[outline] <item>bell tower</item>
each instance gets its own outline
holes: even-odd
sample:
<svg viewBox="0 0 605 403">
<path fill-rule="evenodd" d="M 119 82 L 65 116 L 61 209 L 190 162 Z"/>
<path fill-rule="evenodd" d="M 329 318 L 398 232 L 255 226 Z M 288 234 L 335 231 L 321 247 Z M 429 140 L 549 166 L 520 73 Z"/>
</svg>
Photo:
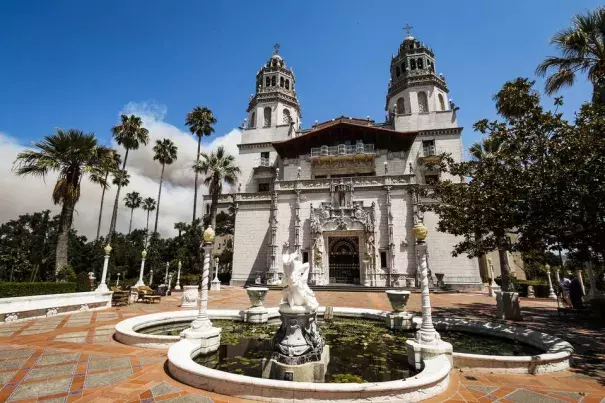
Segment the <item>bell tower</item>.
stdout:
<svg viewBox="0 0 605 403">
<path fill-rule="evenodd" d="M 411 35 L 411 26 L 406 25 L 407 35 L 399 47 L 397 54 L 392 56 L 390 71 L 390 78 L 385 108 L 389 121 L 396 125 L 395 130 L 417 130 L 421 128 L 414 122 L 418 120 L 418 115 L 426 115 L 451 111 L 451 106 L 448 97 L 449 90 L 443 75 L 435 73 L 435 56 L 431 48 Z M 427 119 L 422 119 L 424 128 L 426 130 Z"/>
<path fill-rule="evenodd" d="M 247 110 L 248 114 L 248 129 L 274 128 L 282 126 L 290 126 L 292 130 L 288 130 L 288 135 L 292 135 L 301 125 L 301 114 L 300 107 L 295 90 L 295 76 L 292 69 L 287 67 L 283 59 L 279 54 L 280 45 L 275 43 L 272 57 L 261 67 L 256 76 L 256 93 L 250 98 Z"/>
</svg>

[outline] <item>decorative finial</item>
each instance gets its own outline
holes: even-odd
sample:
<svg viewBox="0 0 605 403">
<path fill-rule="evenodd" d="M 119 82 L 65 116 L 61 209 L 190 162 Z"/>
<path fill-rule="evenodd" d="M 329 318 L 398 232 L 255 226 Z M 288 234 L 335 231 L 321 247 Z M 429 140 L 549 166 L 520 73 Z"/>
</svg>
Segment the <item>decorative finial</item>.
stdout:
<svg viewBox="0 0 605 403">
<path fill-rule="evenodd" d="M 408 24 L 406 24 L 403 28 L 406 32 L 408 37 L 409 37 L 413 36 L 411 35 L 411 31 L 413 28 L 414 27 Z"/>
<path fill-rule="evenodd" d="M 273 55 L 278 55 L 279 53 L 280 45 L 279 43 L 275 43 L 273 47 L 274 48 L 273 53 Z"/>
</svg>

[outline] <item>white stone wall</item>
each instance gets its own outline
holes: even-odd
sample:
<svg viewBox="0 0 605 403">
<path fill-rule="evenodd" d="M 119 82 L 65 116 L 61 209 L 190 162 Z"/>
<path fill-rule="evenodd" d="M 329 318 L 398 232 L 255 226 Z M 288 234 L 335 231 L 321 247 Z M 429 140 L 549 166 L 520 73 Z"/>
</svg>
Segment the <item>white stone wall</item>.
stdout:
<svg viewBox="0 0 605 403">
<path fill-rule="evenodd" d="M 295 108 L 280 102 L 275 103 L 258 103 L 255 108 L 250 111 L 248 117 L 248 128 L 260 130 L 263 129 L 279 128 L 279 126 L 283 126 L 289 128 L 289 124 L 284 121 L 284 110 L 286 109 L 290 112 L 290 116 L 296 127 L 297 127 L 300 120 L 298 113 Z M 271 125 L 268 127 L 264 127 L 264 109 L 267 107 L 271 108 Z M 256 125 L 252 127 L 252 113 L 256 112 Z"/>
<path fill-rule="evenodd" d="M 456 162 L 462 161 L 464 157 L 462 140 L 460 135 L 455 134 L 445 135 L 425 133 L 417 135 L 407 155 L 407 159 L 404 165 L 408 167 L 411 162 L 416 176 L 417 183 L 425 183 L 424 176 L 426 169 L 418 164 L 418 158 L 423 155 L 422 146 L 422 142 L 425 140 L 434 140 L 437 154 L 445 153 L 449 153 Z M 440 178 L 444 179 L 459 180 L 451 176 L 442 174 Z"/>
<path fill-rule="evenodd" d="M 450 109 L 448 94 L 437 87 L 433 86 L 416 86 L 407 88 L 390 98 L 388 104 L 388 110 L 392 111 L 399 98 L 403 98 L 405 103 L 405 111 L 397 111 L 398 115 L 413 114 L 419 114 L 418 95 L 419 91 L 427 93 L 429 112 L 449 111 Z M 439 95 L 442 95 L 444 102 L 444 108 L 442 111 L 439 99 Z M 418 130 L 423 130 L 428 129 L 425 127 L 418 127 Z M 400 130 L 398 127 L 396 130 Z"/>
<path fill-rule="evenodd" d="M 270 203 L 241 203 L 235 221 L 234 251 L 233 262 L 232 282 L 235 284 L 243 284 L 254 279 L 254 275 L 256 271 L 266 272 L 268 267 L 268 259 L 267 246 L 270 242 L 269 220 L 270 214 Z"/>
</svg>

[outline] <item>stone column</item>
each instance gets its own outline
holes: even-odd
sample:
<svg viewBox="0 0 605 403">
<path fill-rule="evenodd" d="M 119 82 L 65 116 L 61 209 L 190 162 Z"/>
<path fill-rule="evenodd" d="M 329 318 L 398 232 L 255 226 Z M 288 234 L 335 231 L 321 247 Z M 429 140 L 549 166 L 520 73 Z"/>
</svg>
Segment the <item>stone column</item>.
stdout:
<svg viewBox="0 0 605 403">
<path fill-rule="evenodd" d="M 167 285 L 168 285 L 168 280 L 169 266 L 169 262 L 166 262 L 166 266 L 165 279 L 164 284 Z"/>
<path fill-rule="evenodd" d="M 546 263 L 545 267 L 547 274 L 548 281 L 549 287 L 549 294 L 548 298 L 553 299 L 557 299 L 557 298 L 552 285 L 551 274 L 550 269 L 552 268 L 547 264 Z"/>
<path fill-rule="evenodd" d="M 557 285 L 561 283 L 560 276 L 560 272 L 559 274 L 560 268 L 558 268 L 554 271 L 555 275 L 555 278 Z"/>
<path fill-rule="evenodd" d="M 582 295 L 586 295 L 585 287 L 584 285 L 582 272 L 581 268 L 577 268 L 579 269 L 576 269 L 576 275 L 581 287 L 582 293 Z"/>
<path fill-rule="evenodd" d="M 177 279 L 175 287 L 175 290 L 180 291 L 181 289 L 180 281 L 181 267 L 181 262 L 179 259 L 178 264 Z"/>
<path fill-rule="evenodd" d="M 588 274 L 590 286 L 590 289 L 587 295 L 587 298 L 590 299 L 596 298 L 599 294 L 599 293 L 596 287 L 596 279 L 593 270 L 593 265 L 591 261 L 587 261 L 586 266 Z"/>
<path fill-rule="evenodd" d="M 107 278 L 108 264 L 110 256 L 110 253 L 112 249 L 110 245 L 108 243 L 104 249 L 105 253 L 104 260 L 102 275 L 100 283 L 96 290 L 98 292 L 107 292 L 109 291 L 106 283 Z"/>
<path fill-rule="evenodd" d="M 501 287 L 496 284 L 495 279 L 495 274 L 492 261 L 488 256 L 487 261 L 487 263 L 489 270 L 491 281 L 490 279 L 489 292 L 489 296 L 492 297 L 496 297 L 497 293 L 501 291 Z"/>
<path fill-rule="evenodd" d="M 453 350 L 451 344 L 441 340 L 439 333 L 435 330 L 432 319 L 429 290 L 427 252 L 427 245 L 425 240 L 428 230 L 421 221 L 413 227 L 413 231 L 416 241 L 416 248 L 418 256 L 420 275 L 422 316 L 422 323 L 420 329 L 417 331 L 414 339 L 407 339 L 406 344 L 408 355 L 408 362 L 417 369 L 421 369 L 423 365 L 423 361 L 430 358 L 441 355 L 446 355 L 451 366 L 453 362 L 452 355 Z"/>
<path fill-rule="evenodd" d="M 120 286 L 119 285 L 119 282 L 121 273 L 117 273 L 116 287 Z"/>
<path fill-rule="evenodd" d="M 276 167 L 276 174 L 273 191 L 271 195 L 271 211 L 269 220 L 271 233 L 271 243 L 269 244 L 270 264 L 268 273 L 267 284 L 274 285 L 278 285 L 280 283 L 277 265 L 277 228 L 278 224 L 277 215 L 278 211 L 277 198 L 277 192 L 279 173 L 279 169 Z"/>
<path fill-rule="evenodd" d="M 140 274 L 138 282 L 135 285 L 135 287 L 145 286 L 143 279 L 145 262 L 147 253 L 145 249 L 144 249 L 141 254 L 142 259 L 141 263 Z"/>
<path fill-rule="evenodd" d="M 296 189 L 295 190 L 296 194 L 295 209 L 295 248 L 296 252 L 300 253 L 301 248 L 300 235 L 301 228 L 300 211 L 300 195 L 301 191 L 298 188 L 298 180 L 295 184 Z M 300 176 L 300 166 L 299 168 L 299 178 Z"/>
<path fill-rule="evenodd" d="M 207 313 L 208 299 L 208 289 L 210 262 L 213 243 L 215 235 L 210 225 L 204 232 L 204 257 L 202 273 L 202 282 L 200 294 L 200 307 L 196 319 L 192 322 L 191 327 L 183 331 L 181 335 L 192 342 L 200 345 L 199 353 L 203 354 L 215 351 L 219 348 L 220 342 L 220 335 L 221 329 L 213 327 L 212 323 L 209 318 Z"/>
<path fill-rule="evenodd" d="M 392 186 L 390 186 L 389 178 L 386 178 L 384 187 L 386 192 L 387 219 L 388 235 L 389 246 L 388 261 L 388 266 L 387 270 L 388 274 L 388 282 L 387 286 L 398 286 L 397 281 L 393 278 L 394 270 L 395 247 L 393 235 L 393 219 L 391 207 L 391 192 Z"/>
<path fill-rule="evenodd" d="M 150 270 L 149 282 L 150 286 L 153 284 L 153 269 Z"/>
<path fill-rule="evenodd" d="M 218 291 L 220 290 L 221 286 L 220 280 L 218 278 L 218 268 L 219 258 L 217 257 L 215 258 L 214 273 L 214 278 L 211 283 L 211 290 Z"/>
</svg>

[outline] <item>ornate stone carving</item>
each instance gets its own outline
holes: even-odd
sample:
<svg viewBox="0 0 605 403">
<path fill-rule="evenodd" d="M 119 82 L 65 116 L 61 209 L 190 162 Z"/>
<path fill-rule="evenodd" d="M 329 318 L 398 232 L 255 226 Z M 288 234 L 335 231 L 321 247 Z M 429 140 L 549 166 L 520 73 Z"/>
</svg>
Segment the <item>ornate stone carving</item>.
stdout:
<svg viewBox="0 0 605 403">
<path fill-rule="evenodd" d="M 309 274 L 309 263 L 302 263 L 302 258 L 299 252 L 294 252 L 293 254 L 283 254 L 284 276 L 282 283 L 284 287 L 282 296 L 282 300 L 280 304 L 280 310 L 291 310 L 302 306 L 306 312 L 314 312 L 319 305 L 312 290 L 308 287 L 307 283 Z"/>
<path fill-rule="evenodd" d="M 6 313 L 4 321 L 7 322 L 13 322 L 18 320 L 18 313 Z"/>
<path fill-rule="evenodd" d="M 197 307 L 198 297 L 199 294 L 197 285 L 188 285 L 183 287 L 183 293 L 181 297 L 181 302 L 180 307 L 185 308 L 193 308 Z"/>
<path fill-rule="evenodd" d="M 89 304 L 82 304 L 79 309 L 81 311 L 89 311 L 90 309 L 88 305 Z"/>
<path fill-rule="evenodd" d="M 374 205 L 369 208 L 363 207 L 362 202 L 355 202 L 349 207 L 333 207 L 328 203 L 322 203 L 321 207 L 317 208 L 311 207 L 310 227 L 312 233 L 317 234 L 327 230 L 361 230 L 374 233 Z"/>
<path fill-rule="evenodd" d="M 54 316 L 58 314 L 58 309 L 56 308 L 48 308 L 46 312 L 46 316 L 48 317 L 50 316 Z"/>
</svg>

